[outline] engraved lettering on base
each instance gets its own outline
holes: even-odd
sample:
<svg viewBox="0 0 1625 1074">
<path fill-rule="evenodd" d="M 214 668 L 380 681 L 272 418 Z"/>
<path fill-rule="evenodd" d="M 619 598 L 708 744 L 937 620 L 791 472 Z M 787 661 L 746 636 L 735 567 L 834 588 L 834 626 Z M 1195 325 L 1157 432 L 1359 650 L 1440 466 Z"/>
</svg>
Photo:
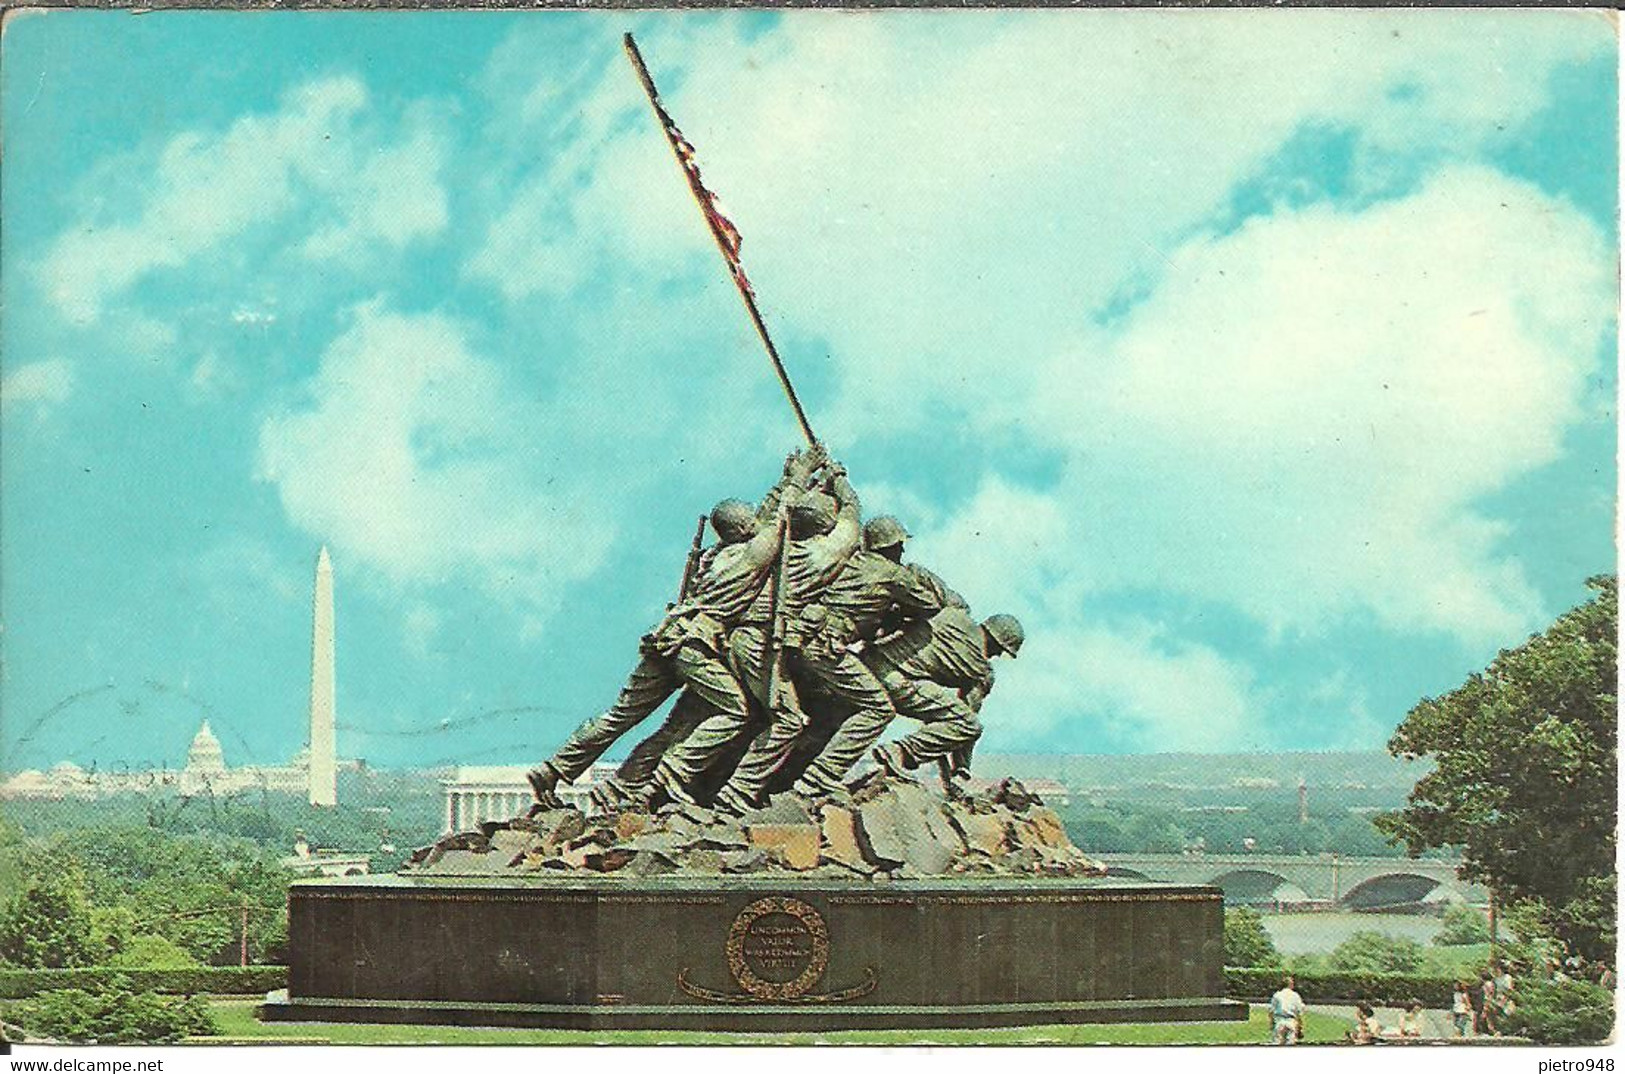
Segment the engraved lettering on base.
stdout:
<svg viewBox="0 0 1625 1074">
<path fill-rule="evenodd" d="M 829 960 L 829 938 L 824 920 L 812 906 L 793 898 L 767 897 L 748 905 L 736 919 L 729 933 L 725 949 L 730 971 L 747 994 L 769 1000 L 791 999 L 807 994 L 823 975 Z"/>
<path fill-rule="evenodd" d="M 837 1002 L 857 998 L 874 990 L 877 981 L 873 969 L 865 969 L 865 981 L 853 987 L 822 994 L 809 994 L 827 969 L 830 953 L 829 933 L 823 918 L 812 906 L 795 898 L 775 896 L 760 899 L 746 906 L 732 924 L 724 946 L 728 968 L 744 994 L 728 994 L 705 988 L 689 981 L 687 967 L 678 973 L 678 984 L 687 994 L 714 1002 L 736 1003 L 755 1002 Z"/>
</svg>

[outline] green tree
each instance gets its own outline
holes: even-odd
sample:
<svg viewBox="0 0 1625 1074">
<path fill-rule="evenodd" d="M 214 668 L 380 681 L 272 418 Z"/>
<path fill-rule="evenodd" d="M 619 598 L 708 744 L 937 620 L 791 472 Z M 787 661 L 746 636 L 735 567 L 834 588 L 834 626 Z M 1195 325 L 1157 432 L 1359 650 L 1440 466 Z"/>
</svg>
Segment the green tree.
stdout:
<svg viewBox="0 0 1625 1074">
<path fill-rule="evenodd" d="M 1432 757 L 1437 767 L 1418 781 L 1403 810 L 1377 818 L 1380 829 L 1405 842 L 1413 855 L 1438 846 L 1460 847 L 1464 876 L 1489 884 L 1505 901 L 1529 900 L 1548 929 L 1583 956 L 1612 961 L 1615 944 L 1614 878 L 1617 778 L 1617 578 L 1600 576 L 1587 582 L 1597 595 L 1515 649 L 1502 651 L 1489 667 L 1449 694 L 1417 704 L 1398 727 L 1388 748 L 1405 759 Z"/>
<path fill-rule="evenodd" d="M 105 950 L 95 940 L 91 912 L 74 871 L 60 870 L 40 876 L 8 904 L 0 918 L 0 958 L 15 965 L 30 968 L 56 968 L 93 965 L 99 961 Z"/>
<path fill-rule="evenodd" d="M 1224 941 L 1225 965 L 1237 967 L 1277 967 L 1282 965 L 1282 958 L 1264 926 L 1262 916 L 1255 910 L 1245 907 L 1227 908 L 1224 915 Z"/>
<path fill-rule="evenodd" d="M 1437 946 L 1453 946 L 1468 945 L 1488 942 L 1490 936 L 1487 922 L 1483 914 L 1469 907 L 1461 905 L 1452 905 L 1444 912 L 1442 928 L 1432 941 Z"/>
<path fill-rule="evenodd" d="M 1506 1033 L 1526 1037 L 1540 1044 L 1595 1044 L 1606 1040 L 1614 1028 L 1613 998 L 1610 991 L 1591 982 L 1579 981 L 1526 982 L 1517 986 L 1515 1010 L 1504 1016 L 1500 1029 Z"/>
<path fill-rule="evenodd" d="M 1328 968 L 1337 972 L 1364 973 L 1415 973 L 1421 970 L 1425 953 L 1421 944 L 1409 938 L 1395 937 L 1372 931 L 1360 931 L 1353 934 L 1332 950 L 1327 959 Z"/>
<path fill-rule="evenodd" d="M 1186 834 L 1180 826 L 1174 822 L 1171 815 L 1161 811 L 1138 813 L 1132 817 L 1124 827 L 1128 851 L 1138 853 L 1180 853 L 1188 840 Z"/>
</svg>

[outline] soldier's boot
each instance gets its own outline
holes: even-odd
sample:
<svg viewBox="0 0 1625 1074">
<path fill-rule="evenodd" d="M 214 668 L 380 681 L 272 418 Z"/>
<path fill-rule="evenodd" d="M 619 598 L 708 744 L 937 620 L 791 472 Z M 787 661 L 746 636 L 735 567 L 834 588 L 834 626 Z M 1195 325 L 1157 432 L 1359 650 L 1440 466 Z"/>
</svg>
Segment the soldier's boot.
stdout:
<svg viewBox="0 0 1625 1074">
<path fill-rule="evenodd" d="M 846 791 L 846 785 L 816 767 L 810 767 L 801 774 L 792 786 L 791 791 L 805 798 L 812 799 L 828 798 Z"/>
<path fill-rule="evenodd" d="M 671 802 L 681 805 L 698 805 L 697 801 L 666 764 L 662 762 L 655 770 L 652 781 L 656 790 Z"/>
<path fill-rule="evenodd" d="M 588 795 L 591 814 L 597 815 L 612 815 L 623 811 L 631 806 L 631 796 L 627 791 L 614 777 L 610 777 L 600 784 L 592 788 Z"/>
<path fill-rule="evenodd" d="M 654 783 L 650 782 L 628 789 L 627 794 L 627 808 L 636 811 L 651 814 L 666 800 L 663 790 Z"/>
<path fill-rule="evenodd" d="M 872 758 L 878 766 L 890 776 L 901 779 L 911 779 L 908 770 L 912 767 L 901 749 L 894 743 L 877 746 L 871 753 Z"/>
<path fill-rule="evenodd" d="M 725 786 L 716 794 L 712 807 L 717 813 L 733 816 L 741 816 L 756 809 L 757 805 L 746 798 L 743 793 L 730 786 Z"/>
<path fill-rule="evenodd" d="M 527 779 L 530 784 L 536 803 L 543 810 L 563 808 L 563 803 L 555 791 L 562 776 L 550 762 L 543 762 L 536 768 L 527 773 Z"/>
</svg>

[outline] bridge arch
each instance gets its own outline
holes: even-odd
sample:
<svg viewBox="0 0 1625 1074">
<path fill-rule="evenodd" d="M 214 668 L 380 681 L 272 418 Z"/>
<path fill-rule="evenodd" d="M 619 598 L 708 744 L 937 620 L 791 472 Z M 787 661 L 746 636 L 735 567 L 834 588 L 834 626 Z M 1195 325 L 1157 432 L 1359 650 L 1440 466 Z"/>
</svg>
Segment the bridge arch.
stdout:
<svg viewBox="0 0 1625 1074">
<path fill-rule="evenodd" d="M 1308 902 L 1310 897 L 1303 889 L 1279 874 L 1262 869 L 1243 868 L 1229 871 L 1213 878 L 1209 883 L 1222 889 L 1225 903 L 1235 905 L 1249 905 Z"/>
<path fill-rule="evenodd" d="M 1371 877 L 1357 884 L 1344 893 L 1339 901 L 1341 906 L 1353 910 L 1378 909 L 1396 909 L 1422 906 L 1438 888 L 1447 887 L 1446 883 L 1436 878 L 1409 872 L 1396 871 Z"/>
</svg>

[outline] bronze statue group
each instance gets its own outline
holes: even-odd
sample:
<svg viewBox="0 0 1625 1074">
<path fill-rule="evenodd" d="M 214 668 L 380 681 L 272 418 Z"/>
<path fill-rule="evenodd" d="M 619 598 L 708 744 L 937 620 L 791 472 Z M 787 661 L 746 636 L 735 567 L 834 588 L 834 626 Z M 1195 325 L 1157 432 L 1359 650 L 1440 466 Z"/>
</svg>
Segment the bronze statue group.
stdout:
<svg viewBox="0 0 1625 1074">
<path fill-rule="evenodd" d="M 929 570 L 901 560 L 909 533 L 890 515 L 861 521 L 859 501 L 842 467 L 818 445 L 788 457 L 782 479 L 758 506 L 725 499 L 708 516 L 717 543 L 690 559 L 678 600 L 640 644 L 639 660 L 612 708 L 580 725 L 561 748 L 528 776 L 541 807 L 558 806 L 557 784 L 576 780 L 620 738 L 680 691 L 667 718 L 592 795 L 599 810 L 651 809 L 666 801 L 704 805 L 733 815 L 748 812 L 785 789 L 812 799 L 840 794 L 848 771 L 866 755 L 893 776 L 936 761 L 949 794 L 969 771 L 971 752 L 982 731 L 978 713 L 993 684 L 992 658 L 1020 651 L 1024 631 L 1014 616 L 996 614 L 978 624 L 964 600 Z M 919 724 L 897 742 L 875 745 L 899 715 Z"/>
</svg>

